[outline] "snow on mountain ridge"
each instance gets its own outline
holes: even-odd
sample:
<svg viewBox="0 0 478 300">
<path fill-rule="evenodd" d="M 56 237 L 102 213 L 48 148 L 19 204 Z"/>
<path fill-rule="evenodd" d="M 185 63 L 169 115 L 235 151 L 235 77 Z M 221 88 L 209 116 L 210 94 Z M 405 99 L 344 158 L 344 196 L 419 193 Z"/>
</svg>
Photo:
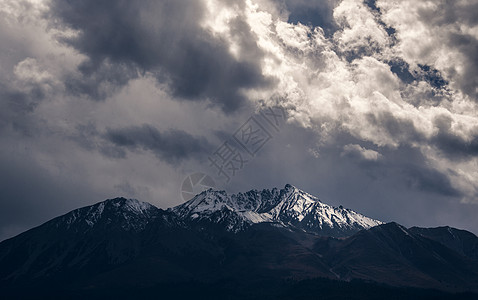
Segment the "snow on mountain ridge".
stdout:
<svg viewBox="0 0 478 300">
<path fill-rule="evenodd" d="M 116 226 L 128 231 L 142 231 L 152 221 L 160 215 L 169 214 L 176 221 L 188 226 L 189 222 L 200 222 L 205 221 L 210 224 L 215 224 L 229 231 L 238 232 L 256 223 L 271 223 L 285 228 L 302 230 L 314 233 L 338 237 L 350 235 L 360 230 L 366 229 L 383 223 L 365 216 L 352 210 L 339 207 L 334 207 L 322 202 L 316 197 L 290 185 L 286 185 L 283 189 L 265 189 L 261 191 L 255 190 L 229 195 L 224 191 L 219 191 L 210 189 L 197 195 L 192 199 L 165 212 L 148 203 L 132 199 L 118 198 L 107 200 L 88 207 L 78 209 L 55 219 L 54 223 L 56 227 L 62 227 L 67 230 L 88 231 L 94 228 Z"/>
<path fill-rule="evenodd" d="M 56 217 L 57 226 L 64 224 L 67 230 L 74 225 L 87 225 L 85 229 L 86 230 L 95 226 L 100 223 L 105 224 L 114 224 L 113 219 L 122 220 L 121 225 L 125 230 L 140 230 L 145 227 L 149 220 L 153 218 L 158 208 L 146 202 L 142 202 L 135 199 L 116 198 L 106 200 L 90 206 L 77 209 L 57 218 Z"/>
<path fill-rule="evenodd" d="M 244 223 L 249 224 L 268 222 L 277 223 L 286 226 L 294 226 L 305 230 L 317 232 L 335 232 L 340 235 L 372 227 L 384 223 L 365 216 L 349 209 L 333 207 L 322 202 L 316 197 L 288 184 L 281 190 L 276 189 L 260 191 L 252 190 L 248 192 L 229 195 L 224 191 L 217 191 L 210 189 L 199 194 L 188 202 L 170 209 L 183 219 L 191 219 L 198 220 L 215 218 L 219 220 L 224 220 L 218 214 L 225 211 L 233 213 L 243 221 L 234 223 L 240 224 L 241 228 L 233 228 L 234 232 L 240 230 Z"/>
</svg>

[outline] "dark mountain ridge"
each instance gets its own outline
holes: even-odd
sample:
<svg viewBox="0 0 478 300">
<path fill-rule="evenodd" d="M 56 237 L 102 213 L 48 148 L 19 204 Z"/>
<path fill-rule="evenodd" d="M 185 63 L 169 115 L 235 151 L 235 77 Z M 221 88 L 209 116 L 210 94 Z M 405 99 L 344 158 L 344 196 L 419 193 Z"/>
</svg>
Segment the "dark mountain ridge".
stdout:
<svg viewBox="0 0 478 300">
<path fill-rule="evenodd" d="M 108 291 L 117 289 L 136 290 L 153 290 L 160 285 L 193 283 L 208 287 L 225 284 L 229 287 L 265 285 L 266 290 L 285 280 L 291 289 L 304 280 L 315 280 L 319 278 L 347 283 L 356 281 L 400 287 L 426 288 L 452 292 L 478 292 L 478 267 L 477 252 L 478 238 L 469 232 L 448 227 L 430 228 L 406 228 L 396 223 L 385 223 L 371 219 L 348 209 L 331 207 L 312 196 L 289 185 L 282 190 L 253 191 L 229 196 L 225 192 L 208 190 L 182 205 L 164 211 L 150 204 L 131 199 L 119 198 L 107 200 L 88 207 L 80 208 L 0 243 L 0 289 L 17 292 L 41 290 L 77 292 L 92 291 Z"/>
</svg>

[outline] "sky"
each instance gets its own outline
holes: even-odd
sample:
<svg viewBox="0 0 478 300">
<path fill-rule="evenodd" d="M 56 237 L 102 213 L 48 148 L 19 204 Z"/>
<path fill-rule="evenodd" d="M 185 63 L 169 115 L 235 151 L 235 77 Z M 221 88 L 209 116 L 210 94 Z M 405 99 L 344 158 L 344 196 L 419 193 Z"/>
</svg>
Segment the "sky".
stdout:
<svg viewBox="0 0 478 300">
<path fill-rule="evenodd" d="M 71 210 L 120 196 L 146 201 L 164 209 L 185 202 L 183 182 L 195 174 L 212 179 L 206 185 L 232 193 L 275 187 L 283 188 L 288 182 L 334 206 L 342 205 L 384 222 L 395 221 L 406 226 L 450 226 L 478 232 L 478 2 L 473 0 L 446 1 L 338 0 L 154 0 L 135 1 L 113 0 L 0 0 L 0 241 Z"/>
</svg>

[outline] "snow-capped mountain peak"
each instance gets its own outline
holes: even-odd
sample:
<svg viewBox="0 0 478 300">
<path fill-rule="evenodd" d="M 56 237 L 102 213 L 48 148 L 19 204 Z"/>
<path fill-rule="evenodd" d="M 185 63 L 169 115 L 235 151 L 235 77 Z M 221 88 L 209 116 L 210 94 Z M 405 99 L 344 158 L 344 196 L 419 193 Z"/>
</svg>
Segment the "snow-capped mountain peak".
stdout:
<svg viewBox="0 0 478 300">
<path fill-rule="evenodd" d="M 69 213 L 57 218 L 51 221 L 55 221 L 57 226 L 63 226 L 67 229 L 72 228 L 84 230 L 88 230 L 96 226 L 107 226 L 110 224 L 121 224 L 121 227 L 126 230 L 142 230 L 150 220 L 155 217 L 159 209 L 148 203 L 134 199 L 118 198 L 114 198 L 103 201 L 91 206 L 86 207 L 74 210 Z"/>
<path fill-rule="evenodd" d="M 147 213 L 152 209 L 156 209 L 156 207 L 155 207 L 149 203 L 140 201 L 136 199 L 117 198 L 112 200 L 112 205 L 118 208 L 137 214 L 143 214 Z"/>
<path fill-rule="evenodd" d="M 195 220 L 206 220 L 218 223 L 227 223 L 228 228 L 234 231 L 239 231 L 247 225 L 258 223 L 275 223 L 287 227 L 293 227 L 312 232 L 340 236 L 347 235 L 354 232 L 384 223 L 370 218 L 351 210 L 340 207 L 333 207 L 320 201 L 318 198 L 288 184 L 283 189 L 261 190 L 263 191 L 252 190 L 248 192 L 229 195 L 224 191 L 217 191 L 210 189 L 199 194 L 189 201 L 170 210 L 176 213 L 181 218 Z"/>
</svg>

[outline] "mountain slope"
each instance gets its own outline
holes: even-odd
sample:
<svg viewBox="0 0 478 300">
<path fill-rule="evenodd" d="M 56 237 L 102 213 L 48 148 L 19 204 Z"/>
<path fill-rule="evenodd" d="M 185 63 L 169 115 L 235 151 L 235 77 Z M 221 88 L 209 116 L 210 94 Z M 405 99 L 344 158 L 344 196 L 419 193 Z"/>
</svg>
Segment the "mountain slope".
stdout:
<svg viewBox="0 0 478 300">
<path fill-rule="evenodd" d="M 383 223 L 383 222 L 369 218 L 352 210 L 339 207 L 333 207 L 322 202 L 317 198 L 290 185 L 286 185 L 284 189 L 277 189 L 258 191 L 254 190 L 244 193 L 229 195 L 223 191 L 206 190 L 189 201 L 169 210 L 185 220 L 200 222 L 204 220 L 208 222 L 219 223 L 231 231 L 237 232 L 252 224 L 268 222 L 279 224 L 285 227 L 291 226 L 313 233 L 339 237 L 348 236 L 361 230 L 370 228 Z"/>
<path fill-rule="evenodd" d="M 469 259 L 440 243 L 417 234 L 396 223 L 392 222 L 374 227 L 368 230 L 364 230 L 342 241 L 329 240 L 328 246 L 318 243 L 315 249 L 328 261 L 332 271 L 344 280 L 357 279 L 371 280 L 399 286 L 409 285 L 432 288 L 452 289 L 460 287 L 477 290 L 478 286 L 478 262 Z"/>
<path fill-rule="evenodd" d="M 413 227 L 409 229 L 409 231 L 427 238 L 431 239 L 440 243 L 455 251 L 460 254 L 468 257 L 472 259 L 478 260 L 478 237 L 472 233 L 464 230 L 461 230 L 447 226 L 446 227 L 428 228 Z"/>
<path fill-rule="evenodd" d="M 0 279 L 4 281 L 33 280 L 37 278 L 46 279 L 52 276 L 56 277 L 65 272 L 86 272 L 90 269 L 95 270 L 107 269 L 109 265 L 125 262 L 135 256 L 139 250 L 141 240 L 139 235 L 152 220 L 165 216 L 165 212 L 149 204 L 135 200 L 122 198 L 115 198 L 87 207 L 81 208 L 51 220 L 42 225 L 1 243 L 0 252 L 0 261 L 3 265 L 0 269 Z"/>
<path fill-rule="evenodd" d="M 82 291 L 101 291 L 109 296 L 109 291 L 121 289 L 128 291 L 150 289 L 159 292 L 157 286 L 198 284 L 205 287 L 218 286 L 227 290 L 232 284 L 235 290 L 250 288 L 261 289 L 265 286 L 268 294 L 283 283 L 288 284 L 316 278 L 345 281 L 365 280 L 394 286 L 428 288 L 450 291 L 478 291 L 478 262 L 475 248 L 476 236 L 468 232 L 450 228 L 407 228 L 395 223 L 382 224 L 350 210 L 328 206 L 309 194 L 288 185 L 283 189 L 253 191 L 231 195 L 218 191 L 206 191 L 180 206 L 165 211 L 146 203 L 130 199 L 116 198 L 75 210 L 10 239 L 0 243 L 0 291 L 7 289 L 13 292 L 45 290 L 77 292 Z"/>
</svg>

